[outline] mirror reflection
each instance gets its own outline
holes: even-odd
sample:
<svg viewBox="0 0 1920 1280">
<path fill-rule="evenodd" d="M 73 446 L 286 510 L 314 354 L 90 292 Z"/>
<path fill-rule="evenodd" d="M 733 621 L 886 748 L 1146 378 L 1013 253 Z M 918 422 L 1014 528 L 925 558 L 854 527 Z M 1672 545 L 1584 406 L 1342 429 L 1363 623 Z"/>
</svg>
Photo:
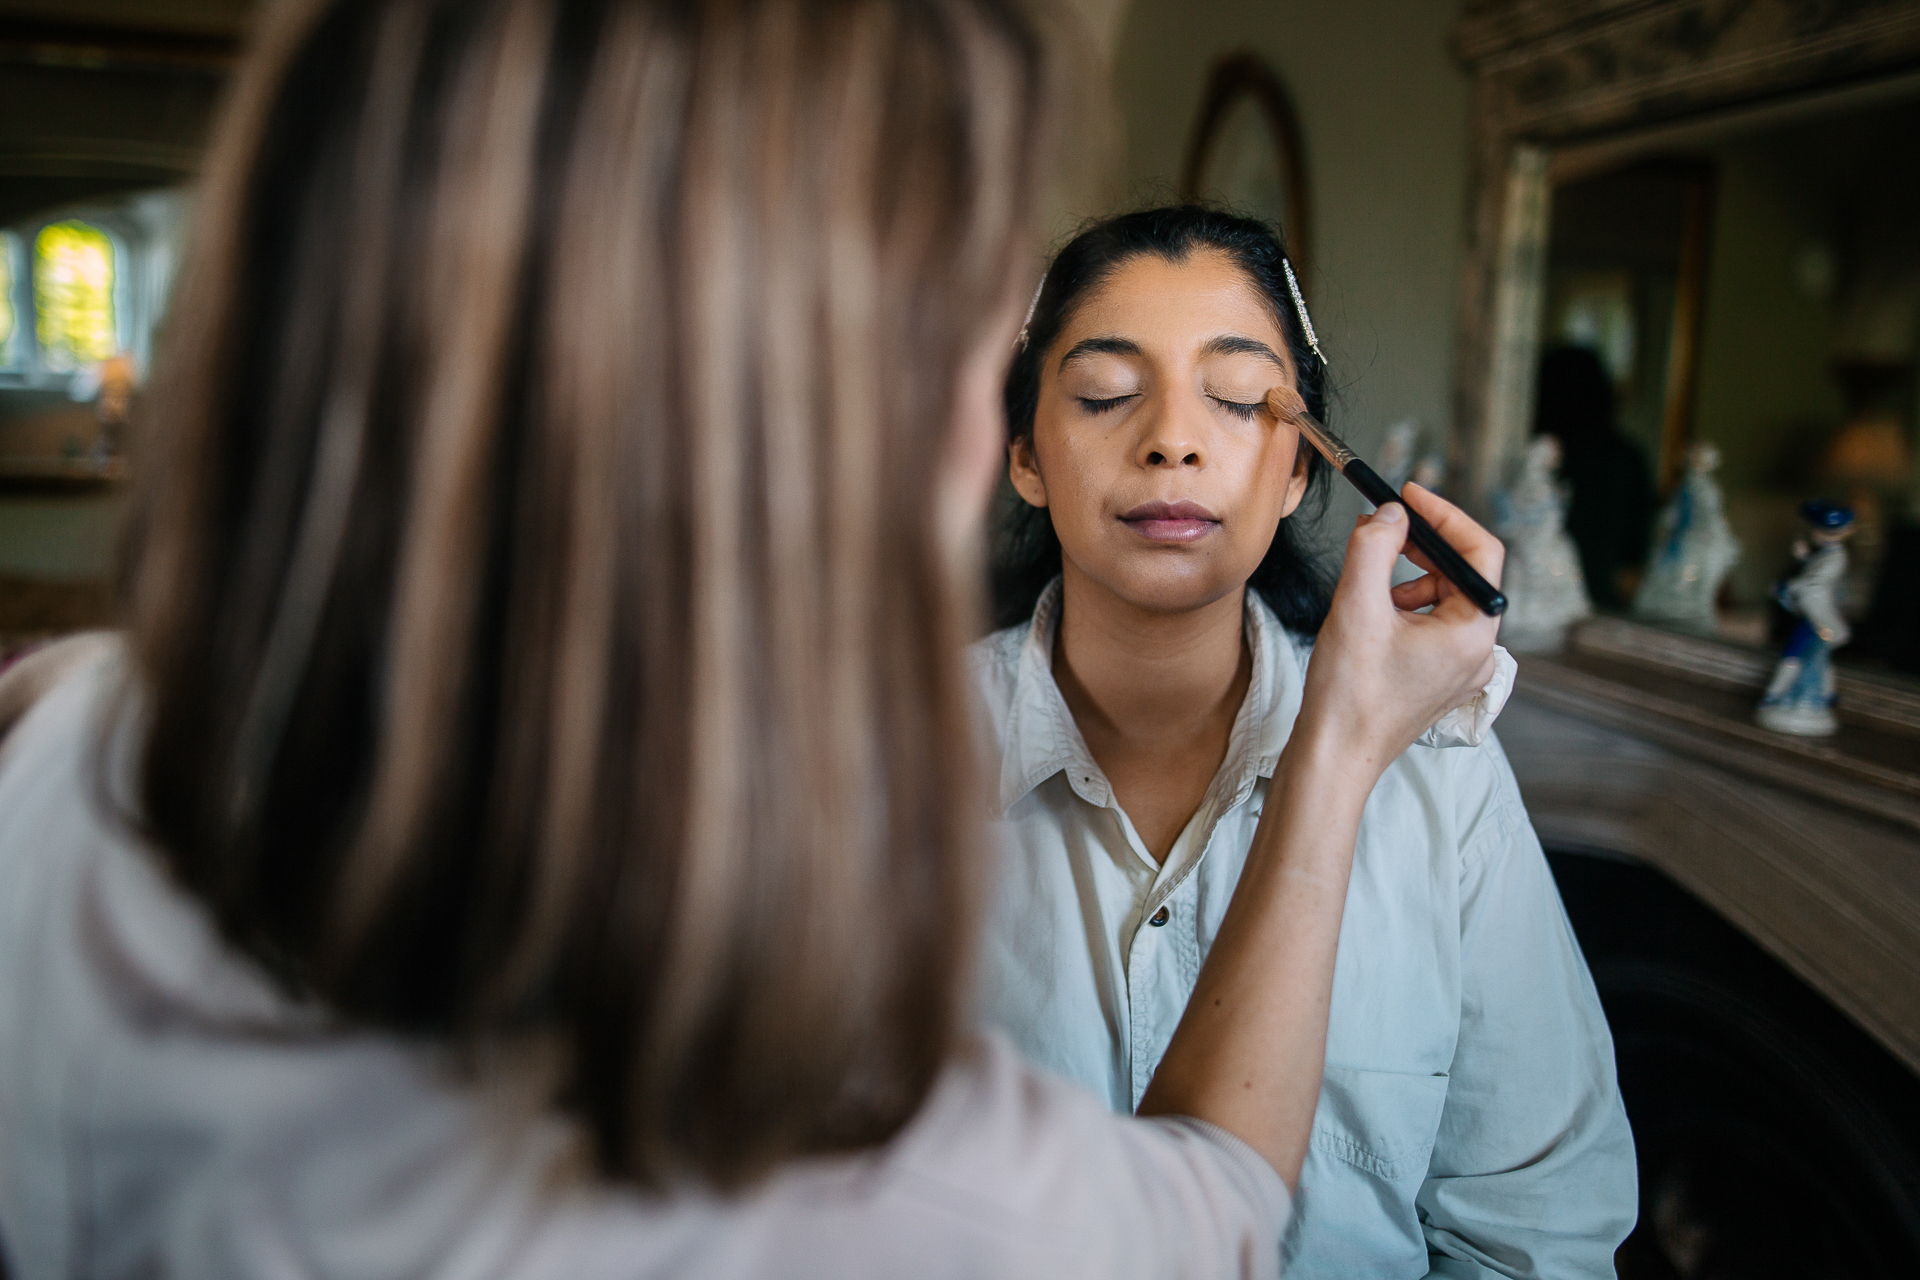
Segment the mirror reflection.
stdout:
<svg viewBox="0 0 1920 1280">
<path fill-rule="evenodd" d="M 1840 665 L 1920 674 L 1920 593 L 1913 569 L 1920 544 L 1914 464 L 1916 328 L 1920 320 L 1920 103 L 1911 99 L 1743 130 L 1653 156 L 1565 173 L 1553 190 L 1533 418 L 1535 432 L 1559 438 L 1565 533 L 1575 546 L 1587 597 L 1595 608 L 1769 650 L 1791 645 L 1795 627 L 1808 619 L 1794 585 L 1818 558 L 1847 633 L 1832 655 Z M 1832 532 L 1833 514 L 1809 518 L 1810 502 L 1851 514 L 1843 540 Z M 1815 554 L 1843 542 L 1841 557 Z"/>
</svg>

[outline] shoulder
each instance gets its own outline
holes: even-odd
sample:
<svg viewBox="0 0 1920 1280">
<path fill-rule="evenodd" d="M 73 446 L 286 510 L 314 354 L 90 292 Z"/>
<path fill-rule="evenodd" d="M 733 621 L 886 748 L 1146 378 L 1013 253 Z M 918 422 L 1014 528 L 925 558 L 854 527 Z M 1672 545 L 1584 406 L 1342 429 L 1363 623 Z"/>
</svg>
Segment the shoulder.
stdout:
<svg viewBox="0 0 1920 1280">
<path fill-rule="evenodd" d="M 1061 1275 L 1163 1274 L 1183 1259 L 1253 1248 L 1273 1255 L 1290 1206 L 1287 1191 L 1269 1164 L 1242 1142 L 1202 1122 L 1117 1117 L 1085 1090 L 1025 1063 L 1003 1039 L 991 1034 L 973 1038 L 893 1151 L 894 1194 L 943 1218 L 962 1211 L 990 1235 L 1022 1240 L 1029 1261 L 1046 1254 L 1052 1264 L 1036 1272 Z"/>
<path fill-rule="evenodd" d="M 0 842 L 27 851 L 46 840 L 8 838 L 37 828 L 44 838 L 48 822 L 60 826 L 86 826 L 95 795 L 95 768 L 107 720 L 124 685 L 125 649 L 120 638 L 105 633 L 72 638 L 26 658 L 0 678 L 14 703 L 9 727 L 0 725 L 0 804 Z"/>
<path fill-rule="evenodd" d="M 42 697 L 68 677 L 121 646 L 117 634 L 106 632 L 89 632 L 70 636 L 31 650 L 0 666 L 0 739 L 37 704 Z"/>
<path fill-rule="evenodd" d="M 1032 626 L 1032 620 L 995 632 L 967 646 L 964 660 L 974 696 L 996 743 L 1002 740 L 1018 694 L 1020 660 Z"/>
<path fill-rule="evenodd" d="M 1116 1117 L 1077 1088 L 1028 1066 L 998 1039 L 974 1038 L 962 1046 L 917 1116 L 885 1147 L 867 1154 L 809 1162 L 783 1170 L 755 1195 L 738 1200 L 682 1199 L 664 1203 L 618 1192 L 594 1197 L 582 1218 L 546 1231 L 548 1248 L 514 1275 L 654 1273 L 634 1259 L 662 1259 L 661 1271 L 729 1279 L 832 1275 L 852 1280 L 909 1275 L 926 1280 L 973 1280 L 984 1275 L 1019 1280 L 1122 1280 L 1173 1275 L 1271 1275 L 1289 1205 L 1284 1185 L 1257 1153 L 1207 1125 Z"/>
<path fill-rule="evenodd" d="M 1428 810 L 1453 837 L 1452 842 L 1464 861 L 1484 857 L 1495 847 L 1509 845 L 1522 828 L 1528 828 L 1528 818 L 1513 770 L 1495 731 L 1477 746 L 1430 747 L 1418 744 L 1409 747 L 1382 778 L 1395 784 L 1384 789 L 1388 796 L 1400 795 L 1401 803 L 1416 804 Z"/>
</svg>

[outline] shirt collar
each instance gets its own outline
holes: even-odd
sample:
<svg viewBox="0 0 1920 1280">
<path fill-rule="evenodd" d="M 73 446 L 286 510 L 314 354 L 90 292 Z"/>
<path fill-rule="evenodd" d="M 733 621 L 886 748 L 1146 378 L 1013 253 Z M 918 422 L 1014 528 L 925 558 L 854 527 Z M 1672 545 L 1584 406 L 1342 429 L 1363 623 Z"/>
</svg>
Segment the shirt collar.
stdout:
<svg viewBox="0 0 1920 1280">
<path fill-rule="evenodd" d="M 1003 733 L 999 801 L 1002 814 L 1053 774 L 1064 772 L 1071 788 L 1087 802 L 1104 807 L 1112 803 L 1111 787 L 1091 755 L 1054 678 L 1051 664 L 1063 596 L 1062 580 L 1056 577 L 1041 594 L 1021 642 L 1013 652 L 1012 700 Z M 1246 632 L 1253 657 L 1249 690 L 1231 731 L 1226 755 L 1202 808 L 1226 798 L 1237 804 L 1261 777 L 1271 777 L 1299 710 L 1303 688 L 1305 662 L 1310 645 L 1290 635 L 1255 590 L 1247 591 Z"/>
</svg>

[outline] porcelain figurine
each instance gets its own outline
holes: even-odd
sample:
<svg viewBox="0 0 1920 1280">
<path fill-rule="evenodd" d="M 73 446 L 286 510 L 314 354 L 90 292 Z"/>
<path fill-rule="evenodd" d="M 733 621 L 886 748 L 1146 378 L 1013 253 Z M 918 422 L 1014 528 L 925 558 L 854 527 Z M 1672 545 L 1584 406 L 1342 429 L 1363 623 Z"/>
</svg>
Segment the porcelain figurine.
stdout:
<svg viewBox="0 0 1920 1280">
<path fill-rule="evenodd" d="M 1416 449 L 1420 434 L 1420 423 L 1412 418 L 1393 423 L 1386 430 L 1376 458 L 1376 471 L 1396 492 L 1411 477 L 1416 465 Z"/>
<path fill-rule="evenodd" d="M 1426 434 L 1417 419 L 1408 418 L 1387 427 L 1375 465 L 1377 471 L 1397 492 L 1408 479 L 1437 494 L 1445 476 L 1445 458 L 1435 449 L 1421 454 L 1418 449 Z"/>
<path fill-rule="evenodd" d="M 1531 440 L 1512 489 L 1493 495 L 1494 531 L 1508 547 L 1502 586 L 1510 602 L 1500 629 L 1501 642 L 1514 651 L 1538 651 L 1560 647 L 1571 625 L 1593 613 L 1581 571 L 1578 550 L 1564 528 L 1566 499 L 1555 477 L 1561 456 L 1558 438 L 1545 434 Z"/>
<path fill-rule="evenodd" d="M 1703 630 L 1712 629 L 1716 617 L 1715 602 L 1722 583 L 1740 557 L 1740 546 L 1724 514 L 1722 492 L 1713 474 L 1720 462 L 1719 450 L 1711 444 L 1697 444 L 1688 453 L 1685 479 L 1655 524 L 1654 555 L 1631 608 L 1636 617 Z"/>
<path fill-rule="evenodd" d="M 1425 454 L 1416 464 L 1410 477 L 1413 482 L 1437 494 L 1441 493 L 1445 478 L 1445 457 L 1436 451 Z"/>
<path fill-rule="evenodd" d="M 1836 698 L 1830 652 L 1847 643 L 1852 634 L 1839 606 L 1838 592 L 1847 572 L 1846 540 L 1854 533 L 1854 514 L 1849 508 L 1835 503 L 1815 500 L 1802 505 L 1801 514 L 1810 527 L 1809 537 L 1794 546 L 1795 557 L 1805 563 L 1798 575 L 1776 587 L 1776 599 L 1799 619 L 1784 649 L 1756 713 L 1756 723 L 1774 732 L 1821 737 L 1835 733 L 1839 727 L 1833 708 Z"/>
</svg>

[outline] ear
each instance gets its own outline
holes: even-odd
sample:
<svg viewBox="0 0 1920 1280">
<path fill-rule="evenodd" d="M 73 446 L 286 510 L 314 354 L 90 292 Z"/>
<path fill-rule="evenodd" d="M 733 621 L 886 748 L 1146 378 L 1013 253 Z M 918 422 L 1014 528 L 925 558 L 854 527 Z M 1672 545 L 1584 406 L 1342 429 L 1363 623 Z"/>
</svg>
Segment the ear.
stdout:
<svg viewBox="0 0 1920 1280">
<path fill-rule="evenodd" d="M 1310 464 L 1313 456 L 1312 448 L 1303 437 L 1296 433 L 1295 458 L 1283 505 L 1282 519 L 1292 515 L 1303 500 L 1308 486 Z"/>
<path fill-rule="evenodd" d="M 1020 497 L 1033 507 L 1044 508 L 1048 505 L 1045 483 L 1038 468 L 1030 434 L 1011 443 L 1008 452 L 1008 472 L 1011 483 Z"/>
</svg>

